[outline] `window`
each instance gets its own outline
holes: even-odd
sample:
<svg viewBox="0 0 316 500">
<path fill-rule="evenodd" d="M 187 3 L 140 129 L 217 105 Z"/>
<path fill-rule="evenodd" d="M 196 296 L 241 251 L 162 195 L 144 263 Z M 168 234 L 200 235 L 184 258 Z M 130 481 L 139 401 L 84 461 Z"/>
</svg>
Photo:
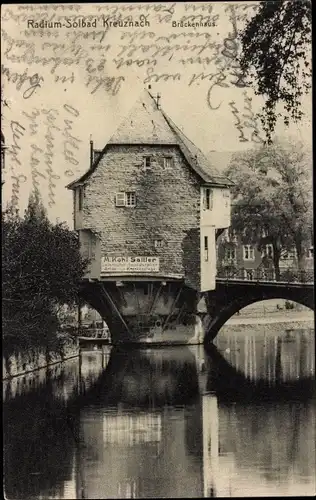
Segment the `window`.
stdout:
<svg viewBox="0 0 316 500">
<path fill-rule="evenodd" d="M 252 269 L 246 269 L 248 270 L 244 270 L 244 279 L 249 280 L 254 280 L 254 270 Z"/>
<path fill-rule="evenodd" d="M 236 249 L 234 248 L 226 248 L 225 251 L 225 260 L 231 260 L 235 261 L 236 259 Z"/>
<path fill-rule="evenodd" d="M 173 167 L 173 157 L 164 157 L 164 169 L 169 169 Z"/>
<path fill-rule="evenodd" d="M 124 192 L 122 193 L 117 193 L 116 196 L 115 202 L 116 206 L 121 207 L 121 206 L 125 206 L 125 194 Z"/>
<path fill-rule="evenodd" d="M 309 259 L 313 259 L 314 257 L 314 250 L 313 246 L 309 248 L 307 254 L 307 258 Z"/>
<path fill-rule="evenodd" d="M 267 244 L 262 252 L 261 257 L 267 257 L 271 259 L 273 258 L 273 245 L 271 244 Z"/>
<path fill-rule="evenodd" d="M 154 242 L 155 249 L 156 248 L 161 248 L 163 247 L 163 243 L 161 239 L 156 239 Z"/>
<path fill-rule="evenodd" d="M 151 164 L 151 158 L 150 156 L 146 156 L 145 158 L 144 156 L 144 168 L 150 168 Z"/>
<path fill-rule="evenodd" d="M 135 192 L 121 192 L 116 194 L 115 201 L 115 205 L 118 207 L 135 207 L 136 205 L 136 196 Z"/>
<path fill-rule="evenodd" d="M 206 235 L 204 238 L 204 259 L 206 263 L 208 260 L 208 238 Z"/>
<path fill-rule="evenodd" d="M 136 205 L 136 197 L 135 192 L 127 192 L 126 194 L 125 192 L 126 198 L 126 206 L 129 207 L 135 207 Z"/>
<path fill-rule="evenodd" d="M 212 210 L 213 206 L 213 202 L 212 191 L 210 188 L 205 188 L 203 191 L 203 209 L 206 210 Z"/>
<path fill-rule="evenodd" d="M 227 208 L 228 208 L 230 203 L 230 194 L 229 190 L 225 190 L 223 191 L 224 207 Z"/>
<path fill-rule="evenodd" d="M 255 259 L 254 254 L 254 249 L 252 245 L 243 245 L 243 259 L 246 260 L 253 260 Z"/>
<path fill-rule="evenodd" d="M 84 187 L 82 186 L 81 185 L 78 189 L 78 207 L 79 211 L 82 211 L 83 206 L 84 192 Z"/>
<path fill-rule="evenodd" d="M 293 249 L 288 251 L 283 252 L 283 253 L 280 258 L 282 260 L 291 260 L 291 261 L 295 259 L 296 257 L 296 251 L 297 250 Z"/>
</svg>

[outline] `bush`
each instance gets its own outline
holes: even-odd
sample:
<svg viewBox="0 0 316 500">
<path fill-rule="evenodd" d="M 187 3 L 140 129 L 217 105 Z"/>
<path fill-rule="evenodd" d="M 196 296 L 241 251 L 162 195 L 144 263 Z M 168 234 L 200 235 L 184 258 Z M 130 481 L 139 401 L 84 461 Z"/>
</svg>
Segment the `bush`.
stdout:
<svg viewBox="0 0 316 500">
<path fill-rule="evenodd" d="M 294 309 L 295 307 L 294 303 L 291 302 L 287 300 L 285 302 L 285 309 L 290 310 Z"/>
<path fill-rule="evenodd" d="M 64 223 L 52 224 L 48 219 L 44 208 L 37 194 L 30 196 L 29 204 L 23 219 L 11 209 L 6 210 L 2 215 L 2 256 L 3 344 L 4 352 L 9 353 L 18 350 L 25 350 L 34 346 L 49 346 L 56 341 L 56 332 L 60 325 L 60 321 L 57 314 L 58 306 L 64 304 L 74 305 L 78 297 L 80 282 L 84 274 L 87 262 L 82 260 L 79 249 L 79 242 L 77 234 L 69 229 Z"/>
</svg>

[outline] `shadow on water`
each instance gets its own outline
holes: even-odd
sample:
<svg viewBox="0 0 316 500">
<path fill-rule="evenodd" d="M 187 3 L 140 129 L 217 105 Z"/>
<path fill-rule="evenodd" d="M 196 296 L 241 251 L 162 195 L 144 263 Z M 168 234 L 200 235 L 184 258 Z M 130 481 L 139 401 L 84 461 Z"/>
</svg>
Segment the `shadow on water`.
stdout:
<svg viewBox="0 0 316 500">
<path fill-rule="evenodd" d="M 206 390 L 215 392 L 220 401 L 229 401 L 256 402 L 261 403 L 264 401 L 308 401 L 316 397 L 316 383 L 314 378 L 310 376 L 299 378 L 293 380 L 285 381 L 280 378 L 278 363 L 281 361 L 277 358 L 275 377 L 271 380 L 261 378 L 255 379 L 251 379 L 242 372 L 229 364 L 214 345 L 206 347 L 209 358 Z"/>
</svg>

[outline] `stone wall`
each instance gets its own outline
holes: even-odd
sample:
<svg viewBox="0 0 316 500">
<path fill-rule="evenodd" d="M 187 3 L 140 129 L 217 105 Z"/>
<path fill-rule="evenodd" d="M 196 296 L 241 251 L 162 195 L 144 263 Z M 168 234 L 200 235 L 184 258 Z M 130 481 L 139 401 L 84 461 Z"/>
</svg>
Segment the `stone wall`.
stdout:
<svg viewBox="0 0 316 500">
<path fill-rule="evenodd" d="M 136 145 L 132 146 L 116 145 L 110 146 L 94 172 L 86 182 L 83 209 L 83 227 L 97 233 L 101 239 L 101 255 L 158 256 L 160 260 L 160 270 L 157 276 L 185 276 L 187 285 L 199 288 L 200 280 L 200 182 L 196 174 L 191 170 L 177 146 L 144 146 Z M 115 195 L 119 192 L 135 192 L 137 201 L 134 208 L 115 206 Z M 151 168 L 143 169 L 144 156 L 151 156 Z M 173 161 L 172 168 L 164 168 L 164 157 L 171 157 Z M 160 247 L 155 247 L 155 240 L 161 240 Z"/>
<path fill-rule="evenodd" d="M 79 348 L 77 340 L 70 340 L 64 342 L 62 347 L 61 352 L 48 351 L 47 353 L 45 349 L 31 349 L 25 352 L 17 353 L 6 358 L 2 357 L 2 362 L 3 366 L 2 371 L 2 380 L 32 372 L 41 368 L 62 362 L 65 360 L 79 355 Z"/>
</svg>

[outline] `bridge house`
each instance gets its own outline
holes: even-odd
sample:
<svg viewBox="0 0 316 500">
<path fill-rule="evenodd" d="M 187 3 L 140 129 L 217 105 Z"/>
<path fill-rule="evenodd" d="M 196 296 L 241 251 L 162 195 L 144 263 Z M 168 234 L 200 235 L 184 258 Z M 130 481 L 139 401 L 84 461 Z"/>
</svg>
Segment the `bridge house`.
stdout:
<svg viewBox="0 0 316 500">
<path fill-rule="evenodd" d="M 160 107 L 159 100 L 145 90 L 122 123 L 102 150 L 95 150 L 91 141 L 91 161 L 89 170 L 77 180 L 67 186 L 74 193 L 74 228 L 78 231 L 83 255 L 92 259 L 83 286 L 83 294 L 86 300 L 99 311 L 108 324 L 115 342 L 130 340 L 181 342 L 192 337 L 192 319 L 202 292 L 215 289 L 216 264 L 216 236 L 230 225 L 230 181 L 218 172 L 199 149 L 194 145 Z"/>
</svg>

